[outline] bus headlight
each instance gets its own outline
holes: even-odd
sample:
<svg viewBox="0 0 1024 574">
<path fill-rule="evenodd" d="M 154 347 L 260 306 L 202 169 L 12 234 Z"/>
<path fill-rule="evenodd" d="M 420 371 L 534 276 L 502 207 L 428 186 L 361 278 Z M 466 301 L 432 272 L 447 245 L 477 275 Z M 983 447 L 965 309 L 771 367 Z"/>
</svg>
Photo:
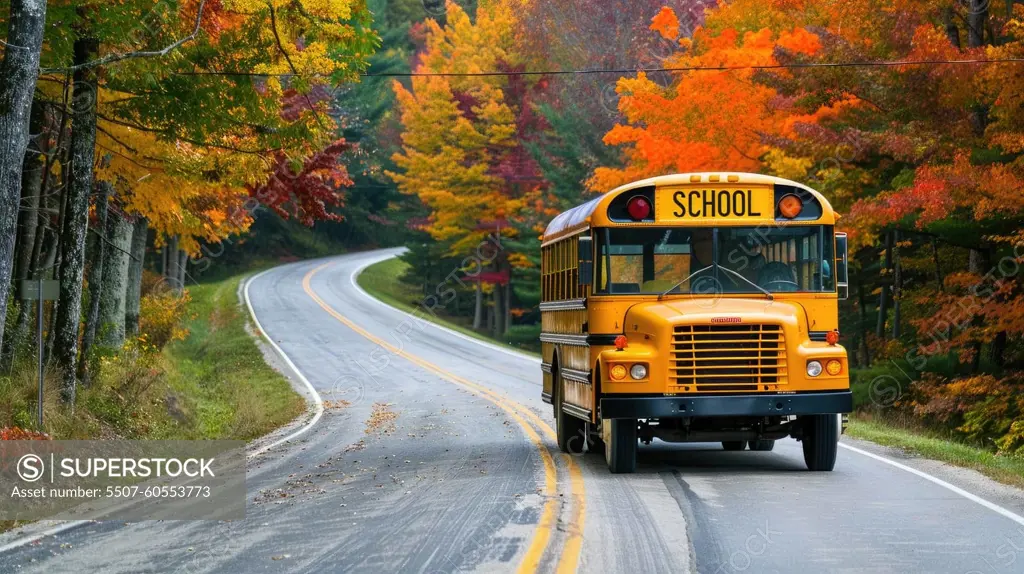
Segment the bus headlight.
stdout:
<svg viewBox="0 0 1024 574">
<path fill-rule="evenodd" d="M 632 379 L 639 380 L 646 378 L 648 373 L 646 365 L 642 364 L 634 364 L 630 369 L 630 375 Z"/>
<path fill-rule="evenodd" d="M 625 366 L 621 364 L 614 364 L 610 369 L 609 375 L 611 379 L 616 380 L 621 380 L 625 378 L 627 374 L 627 370 Z"/>
<path fill-rule="evenodd" d="M 822 371 L 822 365 L 819 361 L 813 360 L 807 362 L 806 371 L 807 375 L 811 377 L 816 377 L 820 375 Z"/>
</svg>

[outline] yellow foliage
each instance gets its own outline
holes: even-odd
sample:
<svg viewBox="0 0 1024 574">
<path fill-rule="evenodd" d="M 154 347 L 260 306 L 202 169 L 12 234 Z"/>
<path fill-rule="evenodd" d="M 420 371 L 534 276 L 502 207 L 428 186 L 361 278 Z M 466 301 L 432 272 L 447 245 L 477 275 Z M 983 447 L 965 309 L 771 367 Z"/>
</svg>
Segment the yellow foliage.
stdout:
<svg viewBox="0 0 1024 574">
<path fill-rule="evenodd" d="M 784 151 L 773 148 L 765 155 L 765 164 L 771 173 L 783 178 L 794 180 L 800 180 L 807 174 L 807 170 L 814 164 L 813 160 L 809 158 L 795 157 L 787 156 Z"/>
<path fill-rule="evenodd" d="M 187 290 L 179 294 L 169 291 L 152 293 L 142 296 L 140 310 L 140 330 L 143 334 L 140 338 L 139 343 L 160 349 L 172 341 L 182 340 L 190 334 L 184 324 L 189 318 L 187 311 L 191 299 Z"/>
</svg>

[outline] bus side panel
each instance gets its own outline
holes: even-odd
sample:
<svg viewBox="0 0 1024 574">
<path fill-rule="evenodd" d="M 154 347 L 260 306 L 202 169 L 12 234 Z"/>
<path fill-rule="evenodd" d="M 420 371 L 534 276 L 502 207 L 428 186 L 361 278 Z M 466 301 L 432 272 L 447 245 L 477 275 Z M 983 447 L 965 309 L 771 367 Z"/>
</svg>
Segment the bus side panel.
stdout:
<svg viewBox="0 0 1024 574">
<path fill-rule="evenodd" d="M 558 358 L 565 403 L 577 408 L 574 414 L 583 415 L 591 419 L 595 409 L 593 388 L 591 384 L 590 359 L 590 352 L 589 345 L 584 344 L 558 344 Z"/>
<path fill-rule="evenodd" d="M 541 346 L 542 352 L 542 366 L 541 364 L 543 378 L 542 387 L 542 398 L 544 402 L 551 403 L 553 394 L 553 380 L 551 368 L 555 349 L 554 343 L 542 342 Z"/>
</svg>

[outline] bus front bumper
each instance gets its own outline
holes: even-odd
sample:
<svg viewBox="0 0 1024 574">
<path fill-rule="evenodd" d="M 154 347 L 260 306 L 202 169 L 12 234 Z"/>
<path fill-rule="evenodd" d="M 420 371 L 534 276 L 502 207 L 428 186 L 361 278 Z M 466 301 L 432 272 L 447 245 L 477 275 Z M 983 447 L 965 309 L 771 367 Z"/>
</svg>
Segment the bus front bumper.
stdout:
<svg viewBox="0 0 1024 574">
<path fill-rule="evenodd" d="M 852 412 L 852 393 L 848 391 L 790 394 L 752 394 L 701 396 L 649 396 L 603 397 L 600 402 L 601 419 L 645 419 L 691 417 L 742 416 L 778 416 L 847 413 Z"/>
</svg>

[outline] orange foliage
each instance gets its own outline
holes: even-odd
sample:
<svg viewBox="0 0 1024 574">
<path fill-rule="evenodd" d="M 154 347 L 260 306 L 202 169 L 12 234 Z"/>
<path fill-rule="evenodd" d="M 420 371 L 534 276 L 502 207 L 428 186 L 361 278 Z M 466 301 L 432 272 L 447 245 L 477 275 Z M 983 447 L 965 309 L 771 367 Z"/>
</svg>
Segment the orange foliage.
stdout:
<svg viewBox="0 0 1024 574">
<path fill-rule="evenodd" d="M 0 428 L 0 440 L 51 440 L 49 434 L 26 430 L 16 426 L 14 427 L 4 427 Z"/>
<path fill-rule="evenodd" d="M 598 168 L 588 184 L 593 190 L 604 191 L 634 180 L 667 173 L 710 170 L 763 171 L 762 157 L 771 147 L 765 142 L 772 137 L 793 137 L 796 124 L 817 122 L 820 118 L 834 116 L 839 108 L 826 105 L 811 114 L 803 113 L 773 88 L 754 80 L 754 69 L 679 72 L 672 86 L 664 88 L 641 73 L 635 78 L 620 78 L 615 91 L 620 95 L 619 109 L 626 119 L 625 123 L 615 126 L 604 138 L 605 144 L 622 146 L 627 161 L 624 169 Z M 791 54 L 812 55 L 820 49 L 820 41 L 815 34 L 802 28 L 794 28 L 776 33 L 767 28 L 741 33 L 733 28 L 717 32 L 706 28 L 697 30 L 693 38 L 694 51 L 681 51 L 665 63 L 671 67 L 730 67 L 777 65 L 776 52 L 779 48 Z M 651 28 L 668 38 L 672 35 L 675 16 L 671 9 L 665 8 L 653 19 Z M 846 97 L 842 106 L 856 106 L 856 98 Z"/>
<path fill-rule="evenodd" d="M 662 7 L 658 14 L 652 18 L 650 29 L 656 31 L 664 38 L 668 40 L 676 40 L 679 36 L 679 21 L 674 11 L 668 7 Z"/>
</svg>

